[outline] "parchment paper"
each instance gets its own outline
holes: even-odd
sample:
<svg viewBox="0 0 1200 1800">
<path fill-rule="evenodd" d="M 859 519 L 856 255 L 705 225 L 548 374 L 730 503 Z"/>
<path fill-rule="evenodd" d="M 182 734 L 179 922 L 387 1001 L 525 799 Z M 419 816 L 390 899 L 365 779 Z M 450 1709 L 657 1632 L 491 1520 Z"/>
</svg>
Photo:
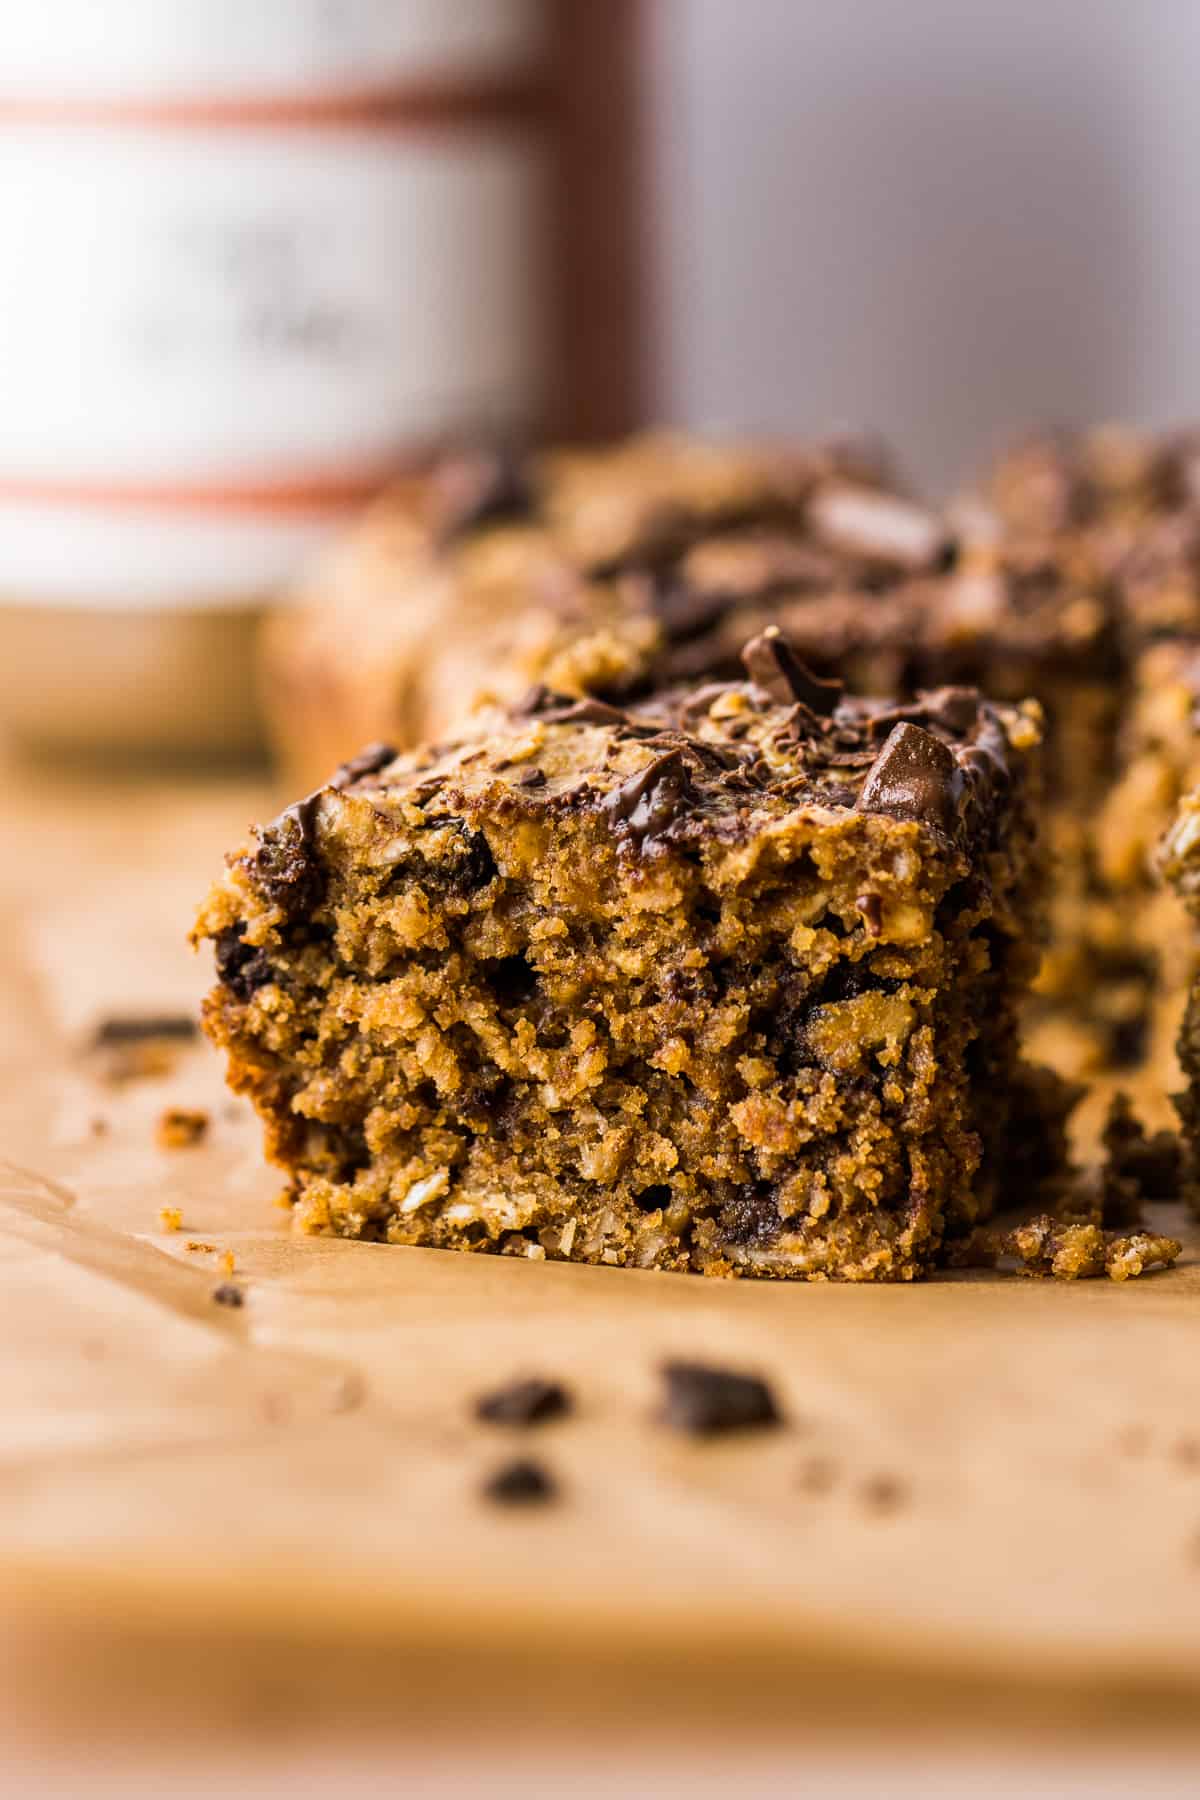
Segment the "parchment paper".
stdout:
<svg viewBox="0 0 1200 1800">
<path fill-rule="evenodd" d="M 990 1275 L 898 1289 L 738 1283 L 461 1256 L 293 1237 L 246 1111 L 223 1095 L 217 1058 L 200 1044 L 181 1050 L 167 1073 L 114 1085 L 84 1046 L 96 1017 L 188 1007 L 208 978 L 183 943 L 193 904 L 265 796 L 252 785 L 109 783 L 26 774 L 7 781 L 0 1028 L 5 1078 L 0 1114 L 0 1578 L 23 1623 L 80 1620 L 235 1641 L 258 1631 L 314 1646 L 337 1641 L 473 1657 L 483 1652 L 715 1657 L 723 1667 L 893 1668 L 908 1680 L 985 1679 L 1186 1695 L 1200 1686 L 1200 1272 L 1194 1242 L 1179 1270 L 1130 1284 L 1049 1285 Z M 787 1413 L 782 1430 L 709 1444 L 677 1439 L 655 1421 L 662 1359 L 693 1356 L 767 1374 Z M 474 1421 L 473 1397 L 519 1372 L 561 1378 L 577 1399 L 572 1417 L 519 1436 Z M 480 1483 L 508 1456 L 530 1453 L 561 1483 L 556 1504 L 519 1513 L 487 1504 Z M 211 1126 L 195 1149 L 158 1150 L 153 1122 L 166 1104 L 206 1107 Z M 213 1303 L 224 1253 L 233 1252 L 243 1308 Z M 162 1230 L 160 1208 L 179 1207 L 183 1229 Z"/>
</svg>

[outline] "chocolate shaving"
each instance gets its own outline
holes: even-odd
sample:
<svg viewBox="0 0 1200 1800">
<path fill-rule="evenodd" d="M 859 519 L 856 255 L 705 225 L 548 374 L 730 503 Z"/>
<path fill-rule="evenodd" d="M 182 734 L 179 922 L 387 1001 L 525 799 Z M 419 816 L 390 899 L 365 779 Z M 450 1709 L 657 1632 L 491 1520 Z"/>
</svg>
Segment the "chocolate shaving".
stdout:
<svg viewBox="0 0 1200 1800">
<path fill-rule="evenodd" d="M 337 791 L 343 791 L 358 781 L 379 772 L 395 759 L 398 753 L 392 746 L 382 743 L 372 743 L 350 760 L 340 765 L 328 781 L 327 786 Z"/>
<path fill-rule="evenodd" d="M 530 690 L 513 709 L 513 717 L 537 718 L 547 723 L 585 723 L 615 726 L 623 726 L 630 723 L 627 713 L 593 696 L 575 697 L 560 694 L 540 684 Z"/>
<path fill-rule="evenodd" d="M 958 822 L 958 804 L 964 781 L 951 751 L 935 735 L 912 723 L 902 722 L 893 728 L 869 771 L 857 802 L 857 810 L 927 823 L 952 836 Z"/>
<path fill-rule="evenodd" d="M 888 707 L 869 716 L 868 726 L 871 736 L 877 739 L 882 738 L 898 723 L 909 722 L 927 727 L 936 726 L 953 736 L 964 736 L 974 729 L 979 718 L 980 695 L 975 688 L 951 686 L 919 693 L 911 703 Z"/>
<path fill-rule="evenodd" d="M 769 626 L 746 644 L 741 654 L 743 664 L 750 679 L 772 699 L 784 704 L 797 701 L 819 717 L 833 714 L 843 691 L 843 684 L 836 680 L 826 681 L 815 676 L 800 660 L 777 626 Z"/>
</svg>

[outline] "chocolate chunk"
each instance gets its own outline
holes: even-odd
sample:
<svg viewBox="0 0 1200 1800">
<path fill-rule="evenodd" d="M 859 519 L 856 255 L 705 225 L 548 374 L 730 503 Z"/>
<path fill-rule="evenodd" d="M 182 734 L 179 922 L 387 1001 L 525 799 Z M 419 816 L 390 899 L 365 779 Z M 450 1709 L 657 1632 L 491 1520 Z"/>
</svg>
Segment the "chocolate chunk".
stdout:
<svg viewBox="0 0 1200 1800">
<path fill-rule="evenodd" d="M 486 1480 L 483 1491 L 485 1498 L 504 1505 L 542 1504 L 553 1499 L 557 1491 L 555 1482 L 542 1465 L 527 1459 L 518 1459 L 504 1465 Z"/>
<path fill-rule="evenodd" d="M 545 785 L 547 779 L 544 771 L 536 766 L 527 766 L 516 776 L 515 781 L 517 786 L 528 789 L 537 788 Z"/>
<path fill-rule="evenodd" d="M 549 723 L 590 723 L 614 726 L 623 725 L 628 722 L 626 714 L 620 709 L 592 696 L 581 698 L 560 694 L 540 684 L 532 688 L 513 709 L 514 718 L 535 717 Z"/>
<path fill-rule="evenodd" d="M 927 509 L 893 495 L 865 488 L 829 484 L 819 489 L 808 504 L 808 523 L 816 536 L 834 549 L 870 562 L 879 562 L 906 574 L 947 569 L 953 557 L 953 541 L 943 521 Z"/>
<path fill-rule="evenodd" d="M 534 1377 L 514 1381 L 481 1397 L 475 1407 L 476 1416 L 483 1421 L 503 1425 L 526 1426 L 564 1415 L 570 1410 L 570 1399 L 564 1387 L 559 1383 Z"/>
<path fill-rule="evenodd" d="M 461 454 L 441 461 L 430 479 L 430 500 L 433 532 L 440 544 L 446 547 L 486 526 L 502 523 L 527 521 L 535 510 L 535 495 L 524 460 L 509 447 Z"/>
<path fill-rule="evenodd" d="M 212 1298 L 216 1304 L 236 1309 L 242 1307 L 244 1303 L 243 1291 L 232 1282 L 223 1282 L 213 1291 Z"/>
<path fill-rule="evenodd" d="M 264 949 L 243 943 L 238 927 L 231 927 L 220 933 L 215 940 L 215 961 L 219 978 L 240 1001 L 247 1002 L 257 990 L 273 981 L 275 976 L 269 957 Z"/>
<path fill-rule="evenodd" d="M 340 792 L 358 781 L 379 772 L 396 758 L 398 753 L 392 746 L 382 743 L 371 743 L 355 757 L 340 765 L 328 781 L 327 786 Z"/>
<path fill-rule="evenodd" d="M 314 837 L 317 808 L 324 789 L 318 789 L 289 807 L 268 825 L 258 828 L 259 848 L 250 859 L 249 867 L 255 883 L 264 897 L 288 919 L 310 911 L 320 903 L 324 892 L 324 878 L 316 857 Z"/>
<path fill-rule="evenodd" d="M 657 757 L 643 769 L 632 775 L 600 802 L 600 810 L 641 849 L 664 836 L 681 812 L 693 805 L 698 797 L 681 750 L 674 748 Z"/>
<path fill-rule="evenodd" d="M 742 1247 L 770 1245 L 777 1240 L 783 1225 L 772 1184 L 763 1180 L 747 1184 L 722 1206 L 716 1219 L 724 1242 Z"/>
<path fill-rule="evenodd" d="M 673 1361 L 663 1367 L 667 1390 L 661 1417 L 664 1423 L 679 1431 L 706 1436 L 746 1428 L 772 1426 L 782 1421 L 769 1385 L 760 1378 L 691 1362 Z"/>
<path fill-rule="evenodd" d="M 874 892 L 866 892 L 857 896 L 855 903 L 856 907 L 863 917 L 865 928 L 870 936 L 879 937 L 882 928 L 883 910 L 881 896 Z"/>
<path fill-rule="evenodd" d="M 189 1014 L 170 1015 L 122 1016 L 103 1019 L 97 1025 L 93 1039 L 95 1048 L 157 1039 L 187 1040 L 196 1037 L 198 1029 L 196 1022 Z"/>
<path fill-rule="evenodd" d="M 741 654 L 743 664 L 750 679 L 774 700 L 784 704 L 798 702 L 819 716 L 828 716 L 834 712 L 843 691 L 843 684 L 838 680 L 825 681 L 812 674 L 800 660 L 777 626 L 769 626 L 745 646 Z"/>
<path fill-rule="evenodd" d="M 454 821 L 463 847 L 462 857 L 450 871 L 450 882 L 452 886 L 467 892 L 474 892 L 485 886 L 496 877 L 498 872 L 496 863 L 486 836 L 480 831 L 472 829 L 460 821 Z"/>
<path fill-rule="evenodd" d="M 925 822 L 952 836 L 958 823 L 958 803 L 964 781 L 951 751 L 933 734 L 907 721 L 894 726 L 870 769 L 857 802 L 858 811 L 884 814 L 901 819 Z"/>
</svg>

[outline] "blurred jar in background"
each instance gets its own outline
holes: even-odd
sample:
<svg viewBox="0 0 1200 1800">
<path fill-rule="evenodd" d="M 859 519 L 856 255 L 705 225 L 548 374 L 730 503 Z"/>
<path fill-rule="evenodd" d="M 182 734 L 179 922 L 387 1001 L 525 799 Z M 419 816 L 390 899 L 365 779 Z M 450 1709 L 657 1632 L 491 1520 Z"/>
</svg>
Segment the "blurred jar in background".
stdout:
<svg viewBox="0 0 1200 1800">
<path fill-rule="evenodd" d="M 0 8 L 0 719 L 7 733 L 35 747 L 240 754 L 254 746 L 252 636 L 256 606 L 390 471 L 440 437 L 473 428 L 524 429 L 538 420 L 548 379 L 547 50 L 550 8 L 535 0 L 42 0 Z"/>
</svg>

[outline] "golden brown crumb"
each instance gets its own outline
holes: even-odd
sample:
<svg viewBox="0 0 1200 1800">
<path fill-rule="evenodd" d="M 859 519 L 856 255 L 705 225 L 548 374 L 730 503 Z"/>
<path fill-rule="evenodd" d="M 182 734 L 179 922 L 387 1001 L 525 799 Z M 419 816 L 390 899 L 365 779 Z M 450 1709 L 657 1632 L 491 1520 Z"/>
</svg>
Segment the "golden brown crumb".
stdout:
<svg viewBox="0 0 1200 1800">
<path fill-rule="evenodd" d="M 216 1245 L 198 1240 L 188 1240 L 185 1247 L 188 1252 L 210 1254 L 216 1254 Z"/>
<path fill-rule="evenodd" d="M 204 1110 L 169 1107 L 159 1117 L 156 1133 L 156 1141 L 161 1149 L 178 1149 L 194 1145 L 202 1139 L 208 1128 L 208 1114 Z"/>
<path fill-rule="evenodd" d="M 236 1263 L 234 1253 L 228 1250 L 223 1253 L 220 1266 L 223 1272 L 226 1276 L 232 1276 L 235 1270 Z"/>
<path fill-rule="evenodd" d="M 1067 1280 L 1104 1276 L 1120 1282 L 1141 1275 L 1154 1265 L 1171 1266 L 1183 1251 L 1181 1242 L 1163 1235 L 1141 1231 L 1122 1234 L 1105 1230 L 1093 1222 L 1066 1222 L 1043 1213 L 1007 1231 L 994 1227 L 983 1227 L 972 1233 L 955 1248 L 951 1260 L 956 1267 L 993 1267 L 1003 1258 L 1016 1258 L 1021 1274 Z"/>
<path fill-rule="evenodd" d="M 178 1207 L 170 1206 L 163 1206 L 159 1212 L 159 1223 L 162 1230 L 169 1232 L 178 1232 L 182 1226 L 182 1212 Z"/>
</svg>

